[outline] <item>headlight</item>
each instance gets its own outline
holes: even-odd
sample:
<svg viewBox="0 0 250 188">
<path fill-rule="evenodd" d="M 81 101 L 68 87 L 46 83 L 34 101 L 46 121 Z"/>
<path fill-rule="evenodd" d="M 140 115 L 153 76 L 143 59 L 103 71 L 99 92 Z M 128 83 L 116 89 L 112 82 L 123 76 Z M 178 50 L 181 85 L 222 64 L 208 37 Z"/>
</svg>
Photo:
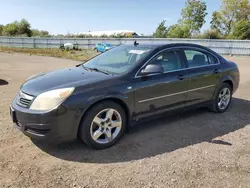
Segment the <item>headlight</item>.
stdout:
<svg viewBox="0 0 250 188">
<path fill-rule="evenodd" d="M 38 110 L 45 111 L 51 110 L 55 108 L 61 104 L 64 101 L 71 95 L 75 88 L 66 88 L 62 89 L 58 89 L 46 92 L 41 94 L 37 96 L 30 107 L 30 109 L 34 110 Z"/>
</svg>

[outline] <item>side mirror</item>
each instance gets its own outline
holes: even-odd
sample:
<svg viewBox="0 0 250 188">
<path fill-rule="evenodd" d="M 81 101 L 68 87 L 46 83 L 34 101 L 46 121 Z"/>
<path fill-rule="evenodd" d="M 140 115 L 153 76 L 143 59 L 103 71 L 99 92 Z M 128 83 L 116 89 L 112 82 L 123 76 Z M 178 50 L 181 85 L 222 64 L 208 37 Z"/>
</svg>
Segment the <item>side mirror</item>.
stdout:
<svg viewBox="0 0 250 188">
<path fill-rule="evenodd" d="M 150 64 L 148 65 L 142 70 L 140 74 L 143 76 L 145 76 L 151 74 L 155 74 L 159 73 L 160 74 L 164 72 L 163 67 L 160 65 Z"/>
</svg>

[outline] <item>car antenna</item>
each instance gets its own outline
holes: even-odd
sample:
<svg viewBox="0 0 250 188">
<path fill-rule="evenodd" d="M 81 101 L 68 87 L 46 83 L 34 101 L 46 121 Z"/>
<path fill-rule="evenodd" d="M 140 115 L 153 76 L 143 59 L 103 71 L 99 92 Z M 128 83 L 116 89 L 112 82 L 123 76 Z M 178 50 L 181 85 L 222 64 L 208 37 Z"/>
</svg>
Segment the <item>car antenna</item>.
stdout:
<svg viewBox="0 0 250 188">
<path fill-rule="evenodd" d="M 136 40 L 134 43 L 134 46 L 140 45 L 139 44 Z"/>
</svg>

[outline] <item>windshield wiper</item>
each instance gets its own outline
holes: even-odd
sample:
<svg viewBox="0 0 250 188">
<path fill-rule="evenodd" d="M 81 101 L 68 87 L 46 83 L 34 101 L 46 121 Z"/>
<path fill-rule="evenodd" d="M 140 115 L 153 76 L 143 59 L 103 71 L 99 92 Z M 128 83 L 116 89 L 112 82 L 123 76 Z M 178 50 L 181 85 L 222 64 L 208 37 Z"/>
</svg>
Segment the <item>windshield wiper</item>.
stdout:
<svg viewBox="0 0 250 188">
<path fill-rule="evenodd" d="M 97 72 L 101 72 L 108 75 L 111 74 L 107 71 L 101 70 L 97 68 L 93 68 L 87 67 L 83 65 L 82 64 L 83 68 L 84 68 L 88 70 L 92 70 Z"/>
</svg>

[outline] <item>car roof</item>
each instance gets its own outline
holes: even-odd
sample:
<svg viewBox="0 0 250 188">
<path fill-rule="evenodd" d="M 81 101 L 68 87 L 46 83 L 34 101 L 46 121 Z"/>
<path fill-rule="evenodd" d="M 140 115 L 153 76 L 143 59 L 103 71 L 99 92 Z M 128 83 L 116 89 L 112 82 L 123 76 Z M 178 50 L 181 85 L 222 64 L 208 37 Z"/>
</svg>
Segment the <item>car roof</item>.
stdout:
<svg viewBox="0 0 250 188">
<path fill-rule="evenodd" d="M 139 44 L 136 46 L 141 47 L 157 48 L 177 47 L 181 47 L 179 46 L 186 47 L 196 47 L 200 48 L 207 49 L 207 48 L 201 45 L 190 43 L 170 43 L 166 44 L 162 43 L 141 43 L 141 45 L 139 41 Z M 124 44 L 127 46 L 135 46 L 132 44 Z"/>
<path fill-rule="evenodd" d="M 101 44 L 108 45 L 112 45 L 109 43 L 103 43 Z"/>
<path fill-rule="evenodd" d="M 170 43 L 166 44 L 162 43 L 141 43 L 141 45 L 139 41 L 139 44 L 136 46 L 140 47 L 151 48 L 153 50 L 161 50 L 166 48 L 177 47 L 190 47 L 197 48 L 203 50 L 208 51 L 213 54 L 217 56 L 218 57 L 222 57 L 219 54 L 212 50 L 202 45 L 191 43 Z M 133 43 L 131 44 L 124 44 L 127 46 L 134 46 Z"/>
</svg>

